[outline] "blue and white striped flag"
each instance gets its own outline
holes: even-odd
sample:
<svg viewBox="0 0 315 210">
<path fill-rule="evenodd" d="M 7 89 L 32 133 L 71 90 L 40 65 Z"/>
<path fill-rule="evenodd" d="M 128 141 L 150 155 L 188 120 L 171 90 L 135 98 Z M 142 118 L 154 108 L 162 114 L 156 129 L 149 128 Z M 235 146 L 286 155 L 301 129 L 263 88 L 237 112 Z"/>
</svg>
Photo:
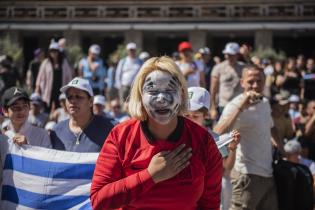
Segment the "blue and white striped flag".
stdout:
<svg viewBox="0 0 315 210">
<path fill-rule="evenodd" d="M 3 174 L 1 204 L 1 209 L 9 210 L 12 209 L 59 209 L 92 209 L 89 198 L 91 181 L 93 174 L 98 153 L 87 153 L 67 152 L 27 145 L 19 146 L 14 145 L 11 140 L 1 141 L 1 158 L 3 166 Z"/>
</svg>

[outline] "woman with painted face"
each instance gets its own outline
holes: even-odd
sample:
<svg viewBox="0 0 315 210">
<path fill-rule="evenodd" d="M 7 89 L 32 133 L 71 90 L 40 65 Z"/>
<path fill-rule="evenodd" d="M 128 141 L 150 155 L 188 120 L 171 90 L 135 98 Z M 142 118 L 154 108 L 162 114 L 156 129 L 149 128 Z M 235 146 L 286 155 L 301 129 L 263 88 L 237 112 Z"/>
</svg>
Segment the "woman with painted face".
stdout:
<svg viewBox="0 0 315 210">
<path fill-rule="evenodd" d="M 136 77 L 132 87 L 129 105 L 129 113 L 133 118 L 117 125 L 108 136 L 98 158 L 91 186 L 91 201 L 93 208 L 97 210 L 102 209 L 159 209 L 164 210 L 177 209 L 186 210 L 209 209 L 219 209 L 220 201 L 222 170 L 222 158 L 211 136 L 206 130 L 182 116 L 186 112 L 188 104 L 187 87 L 185 79 L 178 67 L 171 58 L 163 56 L 149 59 L 144 63 Z"/>
</svg>

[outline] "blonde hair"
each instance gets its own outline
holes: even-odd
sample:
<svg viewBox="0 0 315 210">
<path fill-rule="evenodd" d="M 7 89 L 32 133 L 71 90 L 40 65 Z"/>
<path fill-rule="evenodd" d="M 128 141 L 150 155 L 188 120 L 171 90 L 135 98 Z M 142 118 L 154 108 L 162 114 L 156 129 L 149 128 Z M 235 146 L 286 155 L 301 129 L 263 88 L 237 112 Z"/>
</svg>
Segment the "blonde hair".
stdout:
<svg viewBox="0 0 315 210">
<path fill-rule="evenodd" d="M 147 121 L 148 115 L 142 103 L 142 90 L 144 82 L 146 78 L 151 72 L 156 71 L 161 71 L 166 72 L 178 79 L 179 83 L 182 93 L 182 102 L 179 109 L 179 115 L 183 115 L 187 111 L 188 105 L 188 98 L 187 85 L 186 80 L 176 63 L 168 56 L 162 56 L 160 57 L 153 57 L 147 60 L 142 66 L 136 77 L 132 86 L 130 94 L 130 98 L 128 106 L 128 111 L 131 117 L 135 118 L 141 121 Z"/>
</svg>

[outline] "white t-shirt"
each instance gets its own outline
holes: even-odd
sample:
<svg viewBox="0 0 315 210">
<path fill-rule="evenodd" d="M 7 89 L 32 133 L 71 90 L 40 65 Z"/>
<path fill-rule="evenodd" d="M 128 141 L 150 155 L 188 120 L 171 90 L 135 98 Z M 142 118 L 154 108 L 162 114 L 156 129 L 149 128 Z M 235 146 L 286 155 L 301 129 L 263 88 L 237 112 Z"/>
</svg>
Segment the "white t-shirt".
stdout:
<svg viewBox="0 0 315 210">
<path fill-rule="evenodd" d="M 265 97 L 261 102 L 246 109 L 241 113 L 239 115 L 231 129 L 236 129 L 240 132 L 241 138 L 240 143 L 236 151 L 236 155 L 235 170 L 236 170 L 243 174 L 253 174 L 265 177 L 271 177 L 273 172 L 272 165 L 272 154 L 271 131 L 272 126 L 273 128 L 273 123 L 271 115 L 271 109 L 268 101 Z M 228 103 L 224 109 L 219 122 L 220 123 L 224 120 L 230 117 L 231 114 L 237 111 L 240 104 L 243 99 L 244 95 L 240 94 L 239 96 L 235 97 L 232 101 Z"/>
<path fill-rule="evenodd" d="M 188 87 L 199 87 L 200 85 L 200 74 L 203 70 L 200 67 L 196 62 L 186 63 L 181 62 L 177 61 L 176 63 L 179 67 L 182 72 L 189 68 L 195 69 L 194 73 L 190 74 L 187 78 L 187 83 Z"/>
<path fill-rule="evenodd" d="M 117 69 L 115 80 L 115 84 L 116 88 L 121 88 L 121 86 L 131 86 L 136 75 L 140 69 L 141 65 L 139 59 L 133 59 L 127 56 L 126 58 L 120 60 L 118 64 Z"/>
<path fill-rule="evenodd" d="M 11 139 L 17 134 L 17 133 L 25 136 L 27 140 L 29 145 L 38 146 L 48 148 L 52 148 L 50 138 L 47 131 L 43 129 L 32 125 L 28 122 L 25 122 L 23 126 L 21 128 L 19 132 L 16 132 L 13 127 L 11 123 L 9 124 L 8 129 L 4 134 Z"/>
</svg>

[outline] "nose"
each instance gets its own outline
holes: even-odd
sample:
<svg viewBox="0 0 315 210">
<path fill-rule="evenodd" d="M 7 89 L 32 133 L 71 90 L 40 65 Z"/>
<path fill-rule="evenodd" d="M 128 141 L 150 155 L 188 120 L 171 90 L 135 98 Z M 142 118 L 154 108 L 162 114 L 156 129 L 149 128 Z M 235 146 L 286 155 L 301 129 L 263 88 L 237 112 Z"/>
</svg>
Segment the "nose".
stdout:
<svg viewBox="0 0 315 210">
<path fill-rule="evenodd" d="M 160 103 L 164 103 L 165 101 L 165 97 L 163 93 L 159 93 L 157 97 L 156 101 Z"/>
</svg>

